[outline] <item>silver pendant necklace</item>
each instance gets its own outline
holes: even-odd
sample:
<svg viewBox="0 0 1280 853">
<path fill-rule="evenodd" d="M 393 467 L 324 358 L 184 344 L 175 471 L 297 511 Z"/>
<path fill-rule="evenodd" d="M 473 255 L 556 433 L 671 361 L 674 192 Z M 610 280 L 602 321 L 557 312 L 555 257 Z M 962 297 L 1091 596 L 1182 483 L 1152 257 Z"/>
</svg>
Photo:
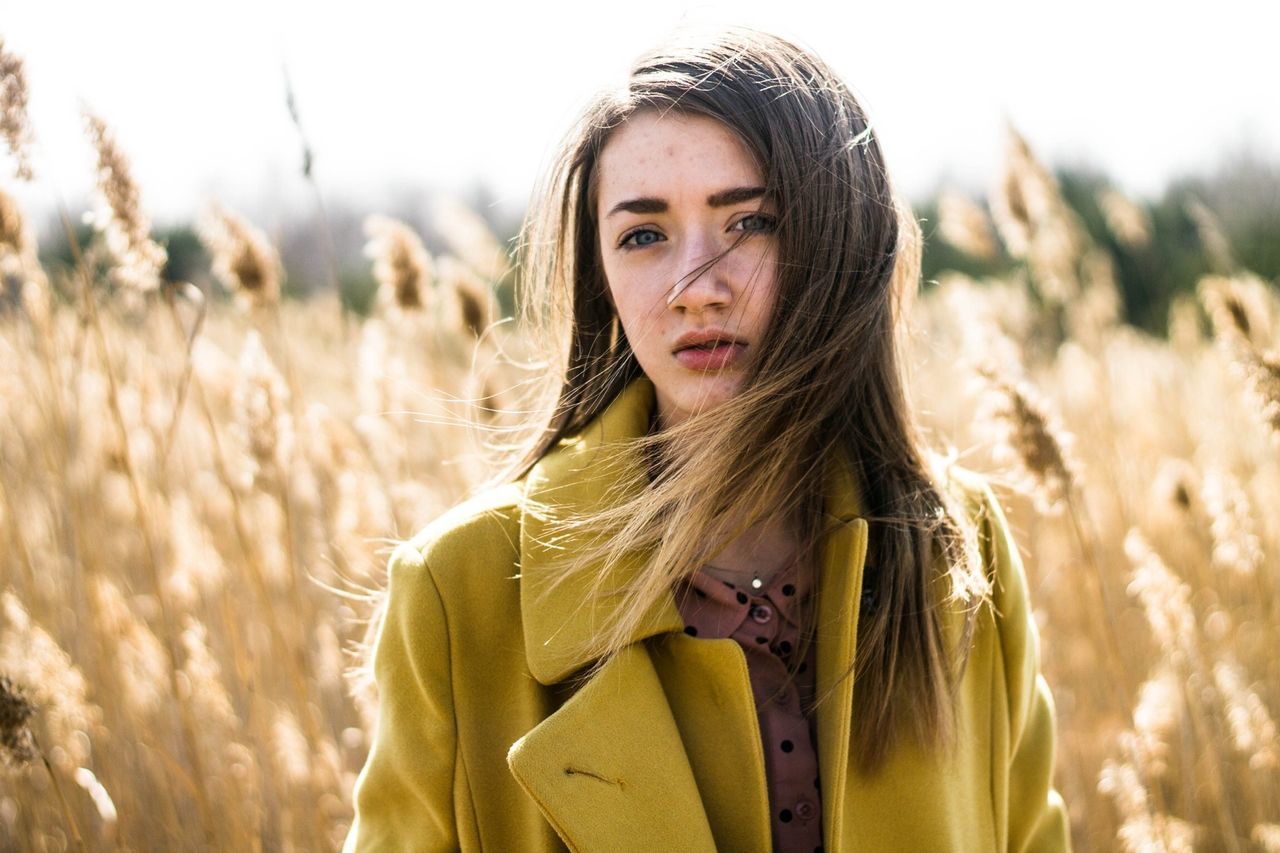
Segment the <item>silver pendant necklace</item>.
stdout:
<svg viewBox="0 0 1280 853">
<path fill-rule="evenodd" d="M 757 570 L 753 569 L 751 573 L 752 577 L 750 583 L 751 588 L 755 590 L 760 590 L 764 585 L 764 581 L 760 577 Z M 705 564 L 705 568 L 730 575 L 734 574 L 733 570 L 726 569 L 710 564 Z"/>
<path fill-rule="evenodd" d="M 760 577 L 758 570 L 753 568 L 751 571 L 751 576 L 750 585 L 753 590 L 761 590 L 765 584 L 765 580 Z M 769 575 L 771 578 L 777 576 L 779 572 L 784 571 L 799 554 L 795 553 L 788 560 L 783 562 Z M 705 567 L 731 576 L 735 574 L 734 570 L 722 568 L 708 563 Z"/>
</svg>

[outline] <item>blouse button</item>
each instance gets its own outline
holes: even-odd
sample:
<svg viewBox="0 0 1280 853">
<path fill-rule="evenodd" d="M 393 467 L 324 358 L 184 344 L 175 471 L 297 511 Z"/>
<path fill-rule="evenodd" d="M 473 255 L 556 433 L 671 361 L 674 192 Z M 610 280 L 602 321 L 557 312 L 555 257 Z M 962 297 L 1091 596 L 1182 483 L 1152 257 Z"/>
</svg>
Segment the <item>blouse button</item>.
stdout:
<svg viewBox="0 0 1280 853">
<path fill-rule="evenodd" d="M 795 812 L 796 816 L 803 820 L 809 820 L 815 815 L 815 806 L 810 800 L 800 800 L 795 807 Z"/>
<path fill-rule="evenodd" d="M 750 613 L 753 620 L 762 624 L 769 622 L 773 614 L 773 610 L 769 605 L 761 604 L 753 608 Z"/>
</svg>

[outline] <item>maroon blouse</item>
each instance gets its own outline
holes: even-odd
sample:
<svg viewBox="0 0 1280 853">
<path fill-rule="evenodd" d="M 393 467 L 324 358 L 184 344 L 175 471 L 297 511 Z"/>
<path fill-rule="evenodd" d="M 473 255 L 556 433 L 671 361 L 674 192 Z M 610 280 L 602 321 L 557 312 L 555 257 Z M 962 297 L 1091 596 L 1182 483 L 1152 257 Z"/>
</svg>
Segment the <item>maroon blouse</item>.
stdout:
<svg viewBox="0 0 1280 853">
<path fill-rule="evenodd" d="M 677 585 L 674 598 L 686 624 L 685 633 L 699 638 L 734 638 L 744 649 L 763 743 L 774 851 L 813 853 L 822 850 L 822 826 L 816 742 L 816 718 L 810 711 L 813 702 L 816 648 L 811 642 L 791 684 L 780 694 L 776 693 L 787 679 L 787 669 L 799 647 L 798 639 L 802 610 L 810 606 L 812 587 L 811 571 L 798 571 L 800 561 L 793 561 L 759 590 L 718 580 L 702 571 Z"/>
</svg>

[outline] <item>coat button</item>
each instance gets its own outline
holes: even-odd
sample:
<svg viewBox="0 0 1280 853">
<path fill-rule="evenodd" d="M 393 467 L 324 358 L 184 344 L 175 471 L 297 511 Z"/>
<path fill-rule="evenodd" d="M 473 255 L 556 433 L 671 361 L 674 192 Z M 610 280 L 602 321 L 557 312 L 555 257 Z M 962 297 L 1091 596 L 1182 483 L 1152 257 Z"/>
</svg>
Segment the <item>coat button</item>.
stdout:
<svg viewBox="0 0 1280 853">
<path fill-rule="evenodd" d="M 808 820 L 814 817 L 816 809 L 813 803 L 808 800 L 800 800 L 795 807 L 795 812 L 796 816 L 803 820 Z"/>
<path fill-rule="evenodd" d="M 762 604 L 754 607 L 750 613 L 752 619 L 758 623 L 764 624 L 769 622 L 773 614 L 773 609 L 768 605 Z"/>
</svg>

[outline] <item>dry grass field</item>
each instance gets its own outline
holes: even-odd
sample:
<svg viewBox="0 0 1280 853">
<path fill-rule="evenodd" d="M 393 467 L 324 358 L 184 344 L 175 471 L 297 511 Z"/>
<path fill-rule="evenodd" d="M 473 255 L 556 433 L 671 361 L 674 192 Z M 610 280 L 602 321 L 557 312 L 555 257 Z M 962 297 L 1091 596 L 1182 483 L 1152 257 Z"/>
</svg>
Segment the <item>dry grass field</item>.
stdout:
<svg viewBox="0 0 1280 853">
<path fill-rule="evenodd" d="M 515 323 L 492 324 L 491 268 L 427 254 L 411 231 L 388 219 L 370 219 L 371 259 L 383 291 L 373 318 L 348 317 L 334 298 L 282 302 L 274 250 L 254 227 L 227 211 L 212 211 L 201 232 L 236 303 L 212 301 L 191 286 L 159 286 L 163 249 L 154 244 L 124 157 L 100 120 L 88 123 L 100 157 L 99 233 L 72 275 L 50 282 L 22 213 L 0 189 L 0 723 L 5 758 L 0 773 L 0 850 L 333 850 L 350 824 L 352 784 L 366 754 L 377 697 L 353 672 L 391 543 L 425 524 L 487 477 L 493 427 L 515 422 L 525 355 Z M 912 312 L 913 394 L 934 444 L 996 482 L 1024 557 L 1041 632 L 1042 667 L 1055 693 L 1059 728 L 1058 786 L 1068 803 L 1077 850 L 1280 850 L 1280 750 L 1273 711 L 1280 707 L 1280 311 L 1275 287 L 1239 270 L 1202 281 L 1198 299 L 1175 304 L 1167 342 L 1119 325 L 1109 257 L 1092 245 L 1029 150 L 1011 133 L 1004 175 L 985 210 L 955 198 L 944 209 L 943 236 L 979 254 L 999 241 L 1025 262 L 1023 274 L 979 283 L 952 275 L 926 290 Z M 1140 242 L 1147 227 L 1138 207 L 1114 196 L 1104 202 L 1116 235 Z"/>
</svg>

